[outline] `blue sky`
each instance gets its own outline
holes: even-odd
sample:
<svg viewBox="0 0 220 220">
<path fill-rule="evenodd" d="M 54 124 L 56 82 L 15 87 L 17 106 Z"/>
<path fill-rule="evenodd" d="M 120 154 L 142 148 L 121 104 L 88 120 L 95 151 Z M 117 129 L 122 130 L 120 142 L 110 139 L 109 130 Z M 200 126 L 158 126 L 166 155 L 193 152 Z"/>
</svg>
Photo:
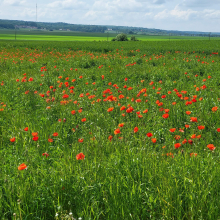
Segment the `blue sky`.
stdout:
<svg viewBox="0 0 220 220">
<path fill-rule="evenodd" d="M 167 30 L 195 31 L 216 32 L 220 32 L 220 0 L 137 0 L 54 0 L 4 0 L 0 0 L 0 19 L 24 20 L 31 21 L 36 21 L 36 2 L 38 7 L 38 16 L 37 20 L 43 22 L 65 22 L 75 24 L 110 25 L 127 26 L 133 26 L 151 28 L 157 28 Z"/>
</svg>

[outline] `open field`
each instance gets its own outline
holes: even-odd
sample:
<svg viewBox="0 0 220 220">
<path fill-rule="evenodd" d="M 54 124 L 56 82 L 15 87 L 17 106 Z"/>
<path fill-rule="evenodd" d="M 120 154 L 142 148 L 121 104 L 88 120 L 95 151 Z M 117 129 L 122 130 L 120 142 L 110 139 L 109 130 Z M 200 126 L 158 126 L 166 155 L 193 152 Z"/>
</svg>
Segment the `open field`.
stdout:
<svg viewBox="0 0 220 220">
<path fill-rule="evenodd" d="M 0 205 L 0 219 L 83 219 L 99 220 L 132 219 L 138 220 L 149 219 L 202 219 L 207 220 L 220 219 L 220 174 L 220 152 L 219 148 L 220 128 L 220 41 L 161 41 L 149 42 L 145 41 L 135 42 L 85 42 L 13 41 L 5 40 L 0 42 Z"/>
<path fill-rule="evenodd" d="M 60 31 L 53 31 L 31 30 L 17 30 L 16 33 L 16 39 L 19 40 L 36 40 L 49 41 L 47 40 L 54 41 L 105 41 L 109 40 L 109 41 L 113 38 L 117 36 L 117 34 L 108 33 L 94 33 L 82 32 Z M 141 40 L 142 41 L 159 41 L 180 40 L 209 40 L 209 38 L 207 37 L 203 37 L 181 36 L 169 36 L 149 35 L 135 35 L 137 39 Z M 15 30 L 0 30 L 0 39 L 9 40 L 14 40 L 15 38 Z M 212 37 L 211 40 L 219 40 L 220 38 L 214 37 Z M 131 36 L 132 35 L 128 35 L 129 40 Z"/>
</svg>

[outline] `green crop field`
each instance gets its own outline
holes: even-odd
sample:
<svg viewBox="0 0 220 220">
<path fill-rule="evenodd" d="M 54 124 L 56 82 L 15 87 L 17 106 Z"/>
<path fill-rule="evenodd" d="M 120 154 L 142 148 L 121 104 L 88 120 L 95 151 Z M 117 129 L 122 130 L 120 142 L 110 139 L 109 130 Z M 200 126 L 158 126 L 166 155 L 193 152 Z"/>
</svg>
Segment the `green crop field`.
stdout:
<svg viewBox="0 0 220 220">
<path fill-rule="evenodd" d="M 83 32 L 61 31 L 53 31 L 31 30 L 22 30 L 18 29 L 20 30 L 0 30 L 0 39 L 5 40 L 18 40 L 27 40 L 58 41 L 109 41 L 118 35 L 115 33 L 95 33 Z M 171 41 L 178 40 L 209 40 L 209 37 L 187 36 L 174 36 L 146 35 L 141 35 L 137 34 L 139 35 L 135 35 L 138 40 L 145 41 L 166 41 L 173 40 Z M 220 38 L 214 37 L 212 37 L 211 40 L 219 40 Z M 129 39 L 133 35 L 128 35 Z"/>
<path fill-rule="evenodd" d="M 102 220 L 129 219 L 133 220 L 154 219 L 160 220 L 171 219 L 202 219 L 207 220 L 220 219 L 220 195 L 219 191 L 220 179 L 220 152 L 219 148 L 220 128 L 220 40 L 140 41 L 135 42 L 79 41 L 55 41 L 59 38 L 71 38 L 71 36 L 59 36 L 55 35 L 48 36 L 54 41 L 16 41 L 5 40 L 0 41 L 0 213 L 0 219 L 32 220 L 37 219 L 63 219 Z M 23 35 L 26 37 L 31 36 L 32 40 L 39 35 Z M 38 36 L 47 39 L 48 34 Z M 4 34 L 10 37 L 10 32 Z"/>
</svg>

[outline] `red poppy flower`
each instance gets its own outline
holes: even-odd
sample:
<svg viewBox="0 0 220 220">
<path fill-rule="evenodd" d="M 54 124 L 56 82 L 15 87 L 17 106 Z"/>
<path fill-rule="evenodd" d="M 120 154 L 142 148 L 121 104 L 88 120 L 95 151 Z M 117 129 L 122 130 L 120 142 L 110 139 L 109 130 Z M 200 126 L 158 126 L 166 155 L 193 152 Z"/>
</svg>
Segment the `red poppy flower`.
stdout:
<svg viewBox="0 0 220 220">
<path fill-rule="evenodd" d="M 220 132 L 220 128 L 217 128 L 217 132 Z"/>
<path fill-rule="evenodd" d="M 193 143 L 194 142 L 190 139 L 189 138 L 188 143 L 192 145 Z"/>
<path fill-rule="evenodd" d="M 52 143 L 53 141 L 54 140 L 50 138 L 49 137 L 48 142 Z"/>
<path fill-rule="evenodd" d="M 194 134 L 190 137 L 193 139 L 196 138 L 196 134 Z"/>
<path fill-rule="evenodd" d="M 23 131 L 28 131 L 28 127 L 27 127 L 23 129 L 25 130 Z"/>
<path fill-rule="evenodd" d="M 149 137 L 154 136 L 152 135 L 154 134 L 150 133 L 145 134 Z"/>
<path fill-rule="evenodd" d="M 108 138 L 108 139 L 110 142 L 113 137 L 111 134 Z"/>
<path fill-rule="evenodd" d="M 218 110 L 218 107 L 216 106 L 212 108 L 213 113 L 214 112 Z"/>
<path fill-rule="evenodd" d="M 147 109 L 143 111 L 143 113 L 147 113 L 148 111 L 148 109 Z"/>
<path fill-rule="evenodd" d="M 43 153 L 42 156 L 46 156 L 46 158 L 50 155 L 47 153 Z"/>
<path fill-rule="evenodd" d="M 116 135 L 122 132 L 120 130 L 118 127 L 116 130 L 115 128 L 114 134 Z"/>
<path fill-rule="evenodd" d="M 156 141 L 156 138 L 153 138 L 151 139 L 153 143 L 156 143 L 157 139 Z"/>
<path fill-rule="evenodd" d="M 174 143 L 175 149 L 177 149 L 182 145 L 180 143 L 176 143 L 175 145 Z"/>
<path fill-rule="evenodd" d="M 11 142 L 15 142 L 15 137 L 14 137 L 10 139 Z"/>
<path fill-rule="evenodd" d="M 111 108 L 108 108 L 107 112 L 109 112 L 113 111 L 114 107 L 109 107 Z"/>
<path fill-rule="evenodd" d="M 191 122 L 197 122 L 197 117 L 191 117 L 190 120 L 191 118 Z"/>
<path fill-rule="evenodd" d="M 138 127 L 135 127 L 134 129 L 134 133 L 138 132 Z"/>
<path fill-rule="evenodd" d="M 187 139 L 185 139 L 182 141 L 182 145 L 183 144 L 187 143 Z"/>
<path fill-rule="evenodd" d="M 33 141 L 37 141 L 39 137 L 35 136 L 31 139 L 33 139 Z"/>
<path fill-rule="evenodd" d="M 72 110 L 71 113 L 73 115 L 76 113 L 75 110 Z"/>
<path fill-rule="evenodd" d="M 176 128 L 172 128 L 168 131 L 172 132 L 175 132 Z"/>
<path fill-rule="evenodd" d="M 38 135 L 38 132 L 33 132 L 32 135 L 34 137 Z"/>
<path fill-rule="evenodd" d="M 81 119 L 82 122 L 85 122 L 86 120 L 86 118 Z"/>
<path fill-rule="evenodd" d="M 195 156 L 196 158 L 197 154 L 198 153 L 190 153 L 190 157 L 191 157 Z"/>
<path fill-rule="evenodd" d="M 122 127 L 124 126 L 124 123 L 121 123 L 117 126 Z"/>
<path fill-rule="evenodd" d="M 76 155 L 76 159 L 79 160 L 84 160 L 85 156 L 83 153 L 80 153 Z"/>
<path fill-rule="evenodd" d="M 128 113 L 130 113 L 134 110 L 133 107 L 129 107 L 126 111 Z"/>
<path fill-rule="evenodd" d="M 22 164 L 18 166 L 18 170 L 23 170 L 27 168 L 27 167 L 23 162 Z"/>
<path fill-rule="evenodd" d="M 186 114 L 189 115 L 191 114 L 191 111 L 186 111 Z"/>
<path fill-rule="evenodd" d="M 123 105 L 120 109 L 120 111 L 125 110 L 127 108 L 124 106 Z"/>
<path fill-rule="evenodd" d="M 169 114 L 166 113 L 161 116 L 165 119 L 169 117 Z"/>
<path fill-rule="evenodd" d="M 202 130 L 206 127 L 202 125 L 198 126 L 199 131 L 200 130 Z"/>
<path fill-rule="evenodd" d="M 214 150 L 216 147 L 212 144 L 208 144 L 207 146 L 210 150 Z"/>
<path fill-rule="evenodd" d="M 58 136 L 58 133 L 56 132 L 54 133 L 53 134 L 54 137 Z"/>
</svg>

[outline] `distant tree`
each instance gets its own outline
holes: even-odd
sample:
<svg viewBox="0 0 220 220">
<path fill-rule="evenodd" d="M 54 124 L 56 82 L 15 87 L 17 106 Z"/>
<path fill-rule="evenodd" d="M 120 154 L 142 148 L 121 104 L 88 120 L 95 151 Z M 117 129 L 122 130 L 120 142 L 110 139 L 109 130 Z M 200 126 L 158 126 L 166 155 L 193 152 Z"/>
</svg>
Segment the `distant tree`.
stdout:
<svg viewBox="0 0 220 220">
<path fill-rule="evenodd" d="M 128 41 L 127 35 L 123 33 L 119 34 L 116 36 L 116 41 Z"/>
<path fill-rule="evenodd" d="M 135 36 L 131 36 L 130 40 L 133 41 L 138 41 Z"/>
</svg>

